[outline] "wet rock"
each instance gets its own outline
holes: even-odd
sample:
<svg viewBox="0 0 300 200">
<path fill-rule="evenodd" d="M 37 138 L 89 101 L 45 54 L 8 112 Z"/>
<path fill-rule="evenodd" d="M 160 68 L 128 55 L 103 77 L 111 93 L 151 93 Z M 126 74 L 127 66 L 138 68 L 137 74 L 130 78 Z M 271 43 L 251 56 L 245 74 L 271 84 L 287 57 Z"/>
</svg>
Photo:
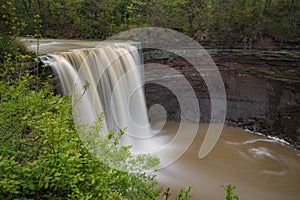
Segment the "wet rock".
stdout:
<svg viewBox="0 0 300 200">
<path fill-rule="evenodd" d="M 286 140 L 298 148 L 300 147 L 300 87 L 300 52 L 294 51 L 257 51 L 253 50 L 249 51 L 235 50 L 210 50 L 223 78 L 227 97 L 227 108 L 226 125 L 231 126 L 248 129 L 255 132 L 260 132 L 267 135 L 272 135 Z M 201 122 L 209 122 L 210 118 L 210 102 L 208 90 L 201 76 L 194 70 L 192 66 L 183 59 L 174 56 L 168 57 L 165 53 L 162 59 L 155 59 L 155 56 L 145 62 L 148 63 L 154 62 L 169 66 L 180 72 L 192 85 L 197 97 L 200 106 Z M 174 101 L 175 95 L 167 92 L 166 88 L 145 85 L 147 103 L 157 103 L 162 100 L 168 111 L 168 119 L 180 121 L 180 114 L 178 102 Z M 155 79 L 164 79 L 164 73 L 156 71 L 154 77 L 150 69 L 148 75 Z M 169 78 L 176 87 L 182 87 L 177 77 L 169 74 Z"/>
</svg>

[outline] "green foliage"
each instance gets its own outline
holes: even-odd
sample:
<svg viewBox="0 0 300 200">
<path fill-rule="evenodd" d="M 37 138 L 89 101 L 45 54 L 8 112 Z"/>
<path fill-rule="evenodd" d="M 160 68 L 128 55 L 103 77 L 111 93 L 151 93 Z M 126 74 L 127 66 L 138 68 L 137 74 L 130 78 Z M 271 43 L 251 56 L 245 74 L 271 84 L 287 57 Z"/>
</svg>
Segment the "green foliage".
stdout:
<svg viewBox="0 0 300 200">
<path fill-rule="evenodd" d="M 266 1 L 250 0 L 232 0 L 228 1 L 220 0 L 154 0 L 150 1 L 136 0 L 105 0 L 101 1 L 91 0 L 63 0 L 59 1 L 49 0 L 32 0 L 30 1 L 13 1 L 13 3 L 4 4 L 7 9 L 1 11 L 1 14 L 10 26 L 8 30 L 17 30 L 16 27 L 22 26 L 15 23 L 17 17 L 28 24 L 27 28 L 22 30 L 23 34 L 36 35 L 37 15 L 44 28 L 39 30 L 44 36 L 57 38 L 62 37 L 69 38 L 73 37 L 96 38 L 103 38 L 132 28 L 150 26 L 155 26 L 169 28 L 179 30 L 198 40 L 208 40 L 224 47 L 239 47 L 250 48 L 262 39 L 268 37 L 280 42 L 300 42 L 300 1 L 289 0 L 285 1 L 281 0 L 276 1 L 264 0 Z M 14 6 L 19 11 L 15 14 Z M 200 34 L 206 37 L 199 37 Z"/>
<path fill-rule="evenodd" d="M 225 197 L 226 199 L 227 200 L 239 200 L 239 195 L 237 194 L 233 191 L 236 187 L 237 186 L 233 185 L 230 184 L 222 187 L 225 189 L 226 193 Z"/>
<path fill-rule="evenodd" d="M 192 196 L 190 194 L 192 187 L 190 186 L 186 188 L 181 188 L 178 193 L 175 197 L 174 199 L 177 200 L 187 200 L 192 199 Z M 165 200 L 169 200 L 170 199 L 172 195 L 170 191 L 170 188 L 168 188 L 163 192 L 162 196 L 163 196 Z"/>
<path fill-rule="evenodd" d="M 20 49 L 18 45 L 18 43 L 16 43 L 16 38 L 21 34 L 25 27 L 25 23 L 20 21 L 17 17 L 16 14 L 16 9 L 11 2 L 7 1 L 3 2 L 2 0 L 0 3 L 0 57 L 0 62 L 4 62 L 4 57 L 10 54 L 14 55 L 18 54 Z"/>
<path fill-rule="evenodd" d="M 27 64 L 31 58 L 31 56 L 29 55 L 24 55 L 19 53 L 15 53 L 15 55 L 9 52 L 4 52 L 2 59 L 6 61 L 2 62 L 0 62 L 0 78 L 3 80 L 9 81 L 12 79 L 20 78 L 30 73 L 30 69 Z"/>
<path fill-rule="evenodd" d="M 20 199 L 24 198 L 43 199 L 129 199 L 152 199 L 160 194 L 161 189 L 154 189 L 156 183 L 154 175 L 143 173 L 131 173 L 114 169 L 103 163 L 90 154 L 81 141 L 74 126 L 72 117 L 69 97 L 62 97 L 54 95 L 49 88 L 45 86 L 37 92 L 30 89 L 30 77 L 23 77 L 22 80 L 8 83 L 4 81 L 0 81 L 1 96 L 0 105 L 0 128 L 1 132 L 0 139 L 1 158 L 0 167 L 0 199 Z M 107 156 L 111 156 L 126 160 L 126 156 L 130 156 L 129 148 L 122 147 L 121 149 L 115 145 L 118 138 L 110 135 L 107 137 L 98 138 L 98 142 L 102 142 L 101 148 L 106 145 Z M 142 159 L 142 161 L 138 160 L 137 163 L 143 163 L 146 159 Z M 113 152 L 111 152 L 109 147 L 113 148 Z M 119 154 L 119 151 L 124 154 Z"/>
<path fill-rule="evenodd" d="M 191 188 L 193 187 L 189 186 L 188 188 L 184 188 L 180 189 L 179 193 L 178 194 L 175 198 L 177 200 L 187 200 L 192 198 L 192 196 L 190 194 Z"/>
<path fill-rule="evenodd" d="M 39 53 L 39 49 L 40 43 L 39 45 L 39 40 L 42 36 L 41 32 L 42 26 L 41 24 L 42 22 L 40 18 L 40 15 L 36 14 L 35 16 L 34 14 L 33 26 L 34 24 L 34 33 L 33 38 L 36 38 L 37 39 L 37 43 L 36 54 L 38 57 Z"/>
<path fill-rule="evenodd" d="M 155 175 L 144 171 L 153 170 L 159 162 L 158 158 L 148 155 L 133 156 L 130 152 L 130 147 L 119 146 L 119 141 L 125 130 L 113 131 L 106 135 L 99 136 L 102 116 L 91 126 L 82 126 L 76 127 L 73 120 L 71 101 L 70 97 L 55 95 L 49 85 L 50 81 L 42 66 L 38 66 L 35 60 L 31 55 L 23 54 L 27 51 L 19 44 L 20 48 L 15 48 L 15 55 L 4 49 L 0 65 L 0 170 L 0 199 L 124 199 L 154 199 L 160 195 L 162 188 L 157 187 Z M 16 40 L 12 40 L 10 45 L 15 45 Z M 85 138 L 77 132 L 84 132 Z M 10 38 L 12 33 L 8 33 Z"/>
<path fill-rule="evenodd" d="M 49 85 L 49 79 L 44 80 L 34 74 L 31 70 L 37 70 L 35 62 L 30 55 L 24 55 L 19 52 L 15 55 L 5 52 L 4 60 L 1 64 L 0 83 L 0 156 L 0 199 L 136 199 L 152 199 L 158 196 L 162 190 L 156 186 L 155 175 L 143 172 L 139 169 L 149 169 L 153 167 L 159 162 L 156 158 L 149 156 L 143 156 L 132 158 L 128 147 L 118 147 L 118 141 L 123 133 L 111 132 L 108 136 L 98 137 L 95 141 L 106 151 L 107 155 L 116 160 L 124 160 L 124 169 L 135 170 L 135 174 L 113 168 L 98 157 L 102 154 L 93 155 L 87 150 L 78 134 L 73 121 L 71 101 L 70 97 L 55 95 Z M 98 135 L 101 124 L 101 118 L 92 126 L 84 129 L 91 136 Z M 37 75 L 43 75 L 43 72 Z"/>
<path fill-rule="evenodd" d="M 294 40 L 295 38 L 299 39 L 300 31 L 300 2 L 298 1 L 279 1 L 276 3 L 270 4 L 265 8 L 265 12 L 266 30 L 268 32 L 276 39 L 280 41 L 285 41 Z"/>
<path fill-rule="evenodd" d="M 123 146 L 119 145 L 119 141 L 125 133 L 125 130 L 121 129 L 119 133 L 114 130 L 111 131 L 105 136 L 98 135 L 101 130 L 103 116 L 101 115 L 95 123 L 91 126 L 82 126 L 77 127 L 80 137 L 82 141 L 85 146 L 93 156 L 103 163 L 121 171 L 128 171 L 136 173 L 141 173 L 145 171 L 151 171 L 155 170 L 155 166 L 159 165 L 159 159 L 150 155 L 144 154 L 140 154 L 134 157 L 130 152 L 130 146 Z"/>
</svg>

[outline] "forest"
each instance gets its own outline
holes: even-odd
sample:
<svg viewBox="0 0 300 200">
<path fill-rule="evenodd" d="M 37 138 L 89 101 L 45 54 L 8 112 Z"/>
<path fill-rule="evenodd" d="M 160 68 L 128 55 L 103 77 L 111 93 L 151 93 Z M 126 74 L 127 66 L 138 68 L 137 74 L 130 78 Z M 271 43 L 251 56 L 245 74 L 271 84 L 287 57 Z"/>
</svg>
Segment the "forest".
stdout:
<svg viewBox="0 0 300 200">
<path fill-rule="evenodd" d="M 77 128 L 73 120 L 70 97 L 57 95 L 51 86 L 53 75 L 48 73 L 47 69 L 40 65 L 36 55 L 17 39 L 20 37 L 82 39 L 101 40 L 120 32 L 134 28 L 152 26 L 173 29 L 188 35 L 201 43 L 218 48 L 259 48 L 263 41 L 271 40 L 280 46 L 289 45 L 296 47 L 300 45 L 300 1 L 295 0 L 140 0 L 0 0 L 0 118 L 0 199 L 150 199 L 154 199 L 160 196 L 169 199 L 171 195 L 169 189 L 160 187 L 157 182 L 155 175 L 147 173 L 131 173 L 113 169 L 97 160 L 85 147 L 77 134 Z M 128 147 L 118 148 L 118 141 L 123 133 L 112 132 L 100 141 L 104 148 L 109 147 L 110 158 L 118 158 L 117 162 L 125 162 L 132 157 Z M 132 161 L 132 165 L 141 167 L 140 172 L 145 168 L 154 168 L 158 161 L 154 158 L 145 156 Z M 191 199 L 190 193 L 191 187 L 180 189 L 178 194 L 172 194 L 175 199 Z M 226 199 L 238 199 L 238 195 L 233 192 L 234 185 L 223 186 L 227 193 Z M 91 129 L 86 130 L 88 134 L 95 134 L 101 127 L 101 117 Z"/>
<path fill-rule="evenodd" d="M 41 6 L 40 2 L 47 3 L 55 3 L 43 1 L 32 1 L 24 2 L 1 1 L 0 48 L 0 199 L 12 200 L 39 199 L 105 199 L 109 200 L 122 199 L 154 199 L 160 196 L 168 200 L 171 195 L 168 189 L 158 185 L 155 174 L 145 172 L 145 170 L 154 170 L 159 161 L 156 157 L 145 155 L 133 157 L 130 151 L 130 146 L 123 146 L 117 145 L 125 130 L 116 131 L 112 130 L 104 137 L 97 137 L 102 127 L 103 114 L 98 118 L 92 126 L 77 126 L 74 122 L 72 111 L 72 101 L 70 95 L 62 96 L 56 92 L 53 86 L 53 72 L 49 71 L 49 66 L 41 65 L 37 55 L 21 42 L 18 37 L 30 35 L 35 38 L 48 37 L 64 37 L 64 33 L 61 29 L 61 36 L 53 24 L 58 20 L 53 18 L 52 25 L 45 21 L 43 13 L 35 13 L 37 7 Z M 85 132 L 92 139 L 89 144 L 96 144 L 96 146 L 89 146 L 89 151 L 77 133 L 78 129 Z M 177 199 L 189 199 L 191 187 L 181 189 L 178 193 L 171 196 Z M 21 15 L 20 8 L 21 4 L 28 6 L 29 19 Z M 99 149 L 99 144 L 104 153 L 94 156 L 91 148 Z M 60 12 L 61 3 L 56 3 L 53 9 Z M 52 35 L 45 35 L 51 29 L 58 32 Z M 113 167 L 115 163 L 121 164 L 123 168 Z M 105 162 L 96 156 L 104 156 Z M 66 13 L 66 20 L 70 15 Z M 66 26 L 68 31 L 72 29 Z M 62 27 L 62 22 L 58 23 Z"/>
<path fill-rule="evenodd" d="M 140 27 L 162 27 L 176 30 L 182 32 L 203 43 L 221 47 L 235 47 L 252 48 L 259 47 L 259 45 L 264 39 L 268 39 L 280 44 L 298 44 L 300 41 L 300 1 L 294 0 L 152 0 L 148 1 L 142 0 L 58 0 L 14 0 L 11 5 L 15 7 L 17 16 L 26 26 L 22 32 L 22 35 L 34 35 L 35 25 L 38 17 L 42 26 L 41 33 L 42 37 L 57 38 L 76 38 L 103 39 L 114 34 L 130 29 Z"/>
</svg>

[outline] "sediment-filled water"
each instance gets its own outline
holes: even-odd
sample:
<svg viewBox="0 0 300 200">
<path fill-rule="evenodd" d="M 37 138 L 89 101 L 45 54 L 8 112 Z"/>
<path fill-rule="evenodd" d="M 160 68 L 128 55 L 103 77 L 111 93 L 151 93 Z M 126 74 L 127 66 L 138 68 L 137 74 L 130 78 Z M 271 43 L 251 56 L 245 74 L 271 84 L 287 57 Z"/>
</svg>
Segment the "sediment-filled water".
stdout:
<svg viewBox="0 0 300 200">
<path fill-rule="evenodd" d="M 300 200 L 300 151 L 279 143 L 275 140 L 253 134 L 233 128 L 225 127 L 216 145 L 210 153 L 203 159 L 198 158 L 199 149 L 202 144 L 208 125 L 201 124 L 196 137 L 191 145 L 179 159 L 157 172 L 159 184 L 171 188 L 172 195 L 182 187 L 192 186 L 192 194 L 195 199 L 213 200 L 224 199 L 225 192 L 222 186 L 230 184 L 234 184 L 238 188 L 234 191 L 240 195 L 240 199 L 247 200 Z M 106 112 L 105 127 L 104 133 L 112 128 L 126 127 L 131 138 L 152 136 L 152 132 L 148 126 L 148 119 L 142 87 L 141 76 L 141 71 L 138 65 L 136 48 L 130 45 L 121 44 L 86 50 L 79 50 L 70 52 L 51 54 L 52 59 L 56 62 L 53 66 L 61 81 L 63 92 L 74 96 L 75 111 L 74 116 L 76 122 L 81 124 L 90 123 L 102 112 Z M 167 122 L 164 127 L 152 140 L 152 145 L 169 143 L 178 131 L 179 123 Z M 186 135 L 198 125 L 192 124 L 180 124 Z M 180 140 L 172 144 L 174 149 L 182 145 Z M 144 144 L 134 139 L 135 144 L 144 148 Z M 152 130 L 159 130 L 155 125 Z M 76 99 L 81 101 L 77 103 Z"/>
<path fill-rule="evenodd" d="M 203 159 L 198 159 L 198 152 L 201 145 L 208 126 L 207 124 L 201 124 L 197 135 L 193 143 L 187 151 L 176 162 L 164 169 L 158 171 L 158 179 L 160 184 L 171 188 L 171 193 L 175 195 L 179 188 L 183 187 L 192 186 L 191 193 L 195 199 L 215 200 L 216 199 L 225 199 L 225 192 L 222 185 L 234 184 L 237 188 L 235 192 L 240 195 L 240 199 L 247 200 L 296 200 L 300 199 L 300 154 L 299 150 L 291 148 L 275 140 L 233 128 L 228 127 L 224 127 L 222 134 L 216 145 L 207 157 Z M 163 133 L 171 139 L 177 131 L 179 125 L 174 122 L 168 122 L 163 129 Z M 186 133 L 189 133 L 191 127 L 196 125 L 186 124 L 183 126 Z"/>
</svg>

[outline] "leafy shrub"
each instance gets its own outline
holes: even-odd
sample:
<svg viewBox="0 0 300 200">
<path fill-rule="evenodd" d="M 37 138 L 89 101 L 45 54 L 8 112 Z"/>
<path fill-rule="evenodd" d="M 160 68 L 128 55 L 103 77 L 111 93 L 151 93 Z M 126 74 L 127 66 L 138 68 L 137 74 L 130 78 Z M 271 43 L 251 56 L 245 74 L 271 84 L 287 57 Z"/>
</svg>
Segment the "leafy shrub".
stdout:
<svg viewBox="0 0 300 200">
<path fill-rule="evenodd" d="M 151 169 L 160 161 L 156 158 L 146 155 L 134 157 L 130 154 L 129 147 L 118 147 L 118 141 L 124 132 L 117 133 L 113 131 L 109 133 L 107 137 L 96 137 L 101 127 L 101 118 L 91 127 L 76 127 L 73 122 L 71 100 L 69 96 L 62 97 L 54 94 L 42 67 L 38 66 L 36 59 L 32 59 L 33 54 L 29 55 L 25 46 L 18 42 L 16 38 L 25 26 L 17 21 L 15 14 L 16 9 L 12 7 L 11 3 L 7 2 L 1 5 L 2 9 L 0 15 L 1 21 L 11 25 L 5 31 L 1 30 L 0 67 L 0 199 L 105 199 L 109 200 L 122 199 L 154 199 L 161 194 L 162 189 L 157 186 L 155 175 L 141 172 L 145 169 Z M 82 140 L 77 133 L 76 128 L 80 128 L 89 135 L 88 140 Z M 125 171 L 107 166 L 116 160 L 125 167 Z M 99 144 L 107 155 L 98 152 Z M 134 171 L 134 173 L 127 172 L 128 169 Z M 90 152 L 84 147 L 88 145 Z M 101 156 L 109 159 L 103 160 Z"/>
<path fill-rule="evenodd" d="M 237 194 L 233 191 L 236 187 L 235 185 L 230 184 L 222 187 L 225 189 L 226 193 L 225 197 L 226 199 L 227 200 L 239 200 L 239 195 Z"/>
<path fill-rule="evenodd" d="M 25 76 L 20 79 L 8 81 L 0 80 L 0 150 L 1 154 L 0 171 L 0 199 L 127 199 L 152 199 L 159 195 L 161 188 L 155 189 L 156 183 L 154 175 L 143 173 L 130 173 L 110 168 L 90 154 L 81 141 L 74 126 L 71 110 L 70 99 L 68 96 L 62 97 L 54 94 L 49 87 L 44 86 L 38 91 L 30 90 L 31 76 Z M 112 138 L 103 138 L 109 146 L 115 145 L 115 137 L 109 136 Z M 123 148 L 124 156 L 129 155 L 129 148 Z"/>
<path fill-rule="evenodd" d="M 15 42 L 17 37 L 18 37 L 25 28 L 25 23 L 19 20 L 16 16 L 16 8 L 12 5 L 13 4 L 9 1 L 2 2 L 4 1 L 0 2 L 0 22 L 1 20 L 0 27 L 0 61 L 4 61 L 2 60 L 4 56 L 8 52 L 11 54 L 15 55 L 19 53 L 21 49 L 19 49 L 18 45 L 19 44 Z"/>
</svg>

